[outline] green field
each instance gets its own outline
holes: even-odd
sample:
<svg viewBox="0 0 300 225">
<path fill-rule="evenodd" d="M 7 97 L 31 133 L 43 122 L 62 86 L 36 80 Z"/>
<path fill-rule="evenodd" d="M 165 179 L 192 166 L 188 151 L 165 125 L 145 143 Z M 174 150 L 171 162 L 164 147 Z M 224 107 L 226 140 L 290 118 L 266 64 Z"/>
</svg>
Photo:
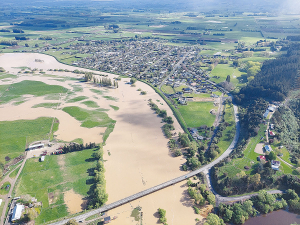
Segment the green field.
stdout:
<svg viewBox="0 0 300 225">
<path fill-rule="evenodd" d="M 41 140 L 49 138 L 49 134 L 50 130 L 53 120 L 53 118 L 42 117 L 35 120 L 27 120 L 5 121 L 0 121 L 0 143 L 1 147 L 0 156 L 0 162 L 4 164 L 6 155 L 12 159 L 24 153 L 26 145 L 34 141 Z M 58 130 L 58 123 L 54 123 L 52 133 Z"/>
<path fill-rule="evenodd" d="M 175 93 L 173 88 L 171 86 L 163 85 L 162 85 L 161 89 L 164 93 L 169 94 L 174 94 Z"/>
<path fill-rule="evenodd" d="M 230 75 L 230 82 L 234 84 L 236 87 L 236 85 L 245 83 L 247 80 L 244 76 L 247 74 L 243 72 L 241 72 L 236 68 L 235 68 L 230 64 L 219 64 L 212 70 L 211 75 L 211 77 L 216 76 L 221 78 L 211 78 L 210 80 L 216 83 L 224 82 L 226 79 L 227 75 Z"/>
<path fill-rule="evenodd" d="M 28 94 L 36 96 L 41 96 L 51 94 L 66 93 L 67 89 L 61 86 L 55 85 L 49 85 L 39 81 L 32 81 L 26 80 L 18 83 L 15 83 L 9 86 L 8 88 L 3 94 L 0 98 L 0 102 L 1 104 L 6 103 L 12 100 L 20 97 L 23 95 Z M 0 89 L 1 91 L 1 87 L 0 85 Z M 7 88 L 6 85 L 5 88 Z"/>
<path fill-rule="evenodd" d="M 209 111 L 213 109 L 217 111 L 218 107 L 215 107 L 212 102 L 188 102 L 187 105 L 182 105 L 178 106 L 179 111 L 184 119 L 188 127 L 199 127 L 203 125 L 206 125 L 210 127 L 212 126 L 216 116 L 211 114 Z"/>
<path fill-rule="evenodd" d="M 97 161 L 92 156 L 94 149 L 89 149 L 57 156 L 56 155 L 46 156 L 46 157 L 44 162 L 39 162 L 38 158 L 34 158 L 28 159 L 20 175 L 19 181 L 16 187 L 16 196 L 24 195 L 27 194 L 38 199 L 38 201 L 42 201 L 43 205 L 41 213 L 36 220 L 36 224 L 42 224 L 48 221 L 63 217 L 68 215 L 67 207 L 64 201 L 64 192 L 72 189 L 83 197 L 88 196 L 88 192 L 92 183 L 92 177 L 90 174 L 89 170 L 95 167 Z M 49 201 L 49 196 L 53 194 L 55 198 Z"/>
<path fill-rule="evenodd" d="M 73 106 L 69 106 L 71 107 L 67 107 L 63 108 L 63 111 L 69 114 L 77 120 L 82 122 L 81 126 L 84 127 L 90 128 L 95 127 L 107 127 L 110 125 L 115 123 L 115 121 L 110 118 L 109 117 L 103 110 L 87 110 L 79 107 Z"/>
</svg>

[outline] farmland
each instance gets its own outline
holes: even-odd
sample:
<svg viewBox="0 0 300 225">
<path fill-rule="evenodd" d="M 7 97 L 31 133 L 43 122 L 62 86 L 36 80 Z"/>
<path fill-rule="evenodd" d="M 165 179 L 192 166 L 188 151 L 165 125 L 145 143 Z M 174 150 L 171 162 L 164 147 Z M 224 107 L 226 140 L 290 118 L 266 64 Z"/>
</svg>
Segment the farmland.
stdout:
<svg viewBox="0 0 300 225">
<path fill-rule="evenodd" d="M 21 173 L 20 178 L 15 191 L 17 196 L 24 195 L 30 195 L 43 203 L 41 214 L 37 217 L 36 222 L 38 225 L 70 214 L 68 207 L 72 207 L 72 204 L 78 204 L 78 202 L 66 202 L 64 196 L 68 191 L 72 190 L 75 192 L 75 196 L 78 194 L 83 204 L 86 200 L 84 200 L 88 196 L 88 192 L 92 183 L 93 178 L 91 172 L 96 164 L 96 160 L 92 156 L 94 149 L 75 152 L 64 155 L 55 155 L 47 156 L 44 162 L 39 162 L 39 158 L 34 158 L 27 160 L 24 168 Z M 80 211 L 84 209 L 83 207 Z"/>
</svg>

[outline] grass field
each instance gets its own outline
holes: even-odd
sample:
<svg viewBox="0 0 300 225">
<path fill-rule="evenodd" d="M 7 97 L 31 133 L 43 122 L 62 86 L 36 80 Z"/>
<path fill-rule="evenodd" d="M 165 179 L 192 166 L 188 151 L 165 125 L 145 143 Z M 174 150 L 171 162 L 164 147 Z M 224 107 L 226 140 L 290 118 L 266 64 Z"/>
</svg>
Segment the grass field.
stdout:
<svg viewBox="0 0 300 225">
<path fill-rule="evenodd" d="M 161 89 L 164 93 L 169 94 L 174 94 L 175 93 L 173 88 L 171 86 L 163 85 L 162 85 Z"/>
<path fill-rule="evenodd" d="M 202 125 L 212 126 L 216 116 L 211 114 L 209 110 L 213 109 L 217 110 L 217 107 L 214 106 L 212 102 L 188 102 L 187 105 L 182 105 L 178 106 L 178 108 L 188 127 L 198 127 Z"/>
<path fill-rule="evenodd" d="M 53 118 L 42 117 L 35 120 L 28 120 L 6 121 L 0 121 L 0 143 L 1 147 L 0 156 L 0 162 L 5 164 L 5 157 L 7 156 L 12 159 L 24 153 L 26 144 L 34 141 L 41 140 L 48 138 Z M 52 133 L 58 130 L 58 123 L 54 123 L 53 129 Z"/>
<path fill-rule="evenodd" d="M 23 95 L 28 94 L 36 96 L 41 96 L 50 94 L 65 93 L 67 92 L 67 89 L 61 86 L 55 85 L 49 85 L 39 81 L 30 81 L 26 80 L 18 83 L 15 83 L 9 86 L 8 88 L 3 94 L 0 98 L 0 102 L 1 104 L 6 103 L 13 99 L 19 98 Z"/>
<path fill-rule="evenodd" d="M 63 108 L 63 111 L 67 113 L 76 119 L 82 122 L 81 126 L 84 127 L 90 128 L 95 127 L 107 127 L 110 125 L 115 123 L 115 121 L 110 118 L 109 117 L 105 112 L 98 110 L 89 110 L 83 109 L 79 107 L 73 106 L 69 106 L 71 107 L 67 107 Z"/>
<path fill-rule="evenodd" d="M 92 183 L 92 176 L 90 176 L 90 170 L 96 166 L 96 160 L 92 156 L 94 150 L 92 149 L 70 153 L 63 155 L 55 156 L 57 155 L 46 156 L 45 161 L 43 162 L 39 162 L 38 158 L 32 158 L 27 161 L 23 170 L 21 173 L 19 182 L 16 188 L 16 196 L 27 194 L 33 197 L 36 197 L 38 201 L 42 201 L 43 205 L 41 213 L 36 220 L 36 224 L 42 224 L 49 221 L 66 216 L 69 214 L 63 198 L 64 192 L 72 189 L 83 197 L 86 197 Z M 49 202 L 49 193 L 53 193 L 55 197 L 54 200 Z"/>
</svg>

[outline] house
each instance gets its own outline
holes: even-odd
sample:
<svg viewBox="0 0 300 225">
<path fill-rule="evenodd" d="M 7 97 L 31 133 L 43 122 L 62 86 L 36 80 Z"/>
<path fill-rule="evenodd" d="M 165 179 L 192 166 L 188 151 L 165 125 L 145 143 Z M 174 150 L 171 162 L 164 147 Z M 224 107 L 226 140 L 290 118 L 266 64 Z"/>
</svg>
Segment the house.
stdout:
<svg viewBox="0 0 300 225">
<path fill-rule="evenodd" d="M 183 98 L 181 96 L 178 100 L 181 105 L 185 105 L 186 103 L 186 98 Z"/>
<path fill-rule="evenodd" d="M 274 129 L 274 124 L 270 124 L 270 129 L 274 130 L 272 129 Z"/>
<path fill-rule="evenodd" d="M 264 147 L 267 152 L 271 152 L 272 149 L 270 145 L 265 145 Z"/>
<path fill-rule="evenodd" d="M 271 162 L 271 166 L 273 170 L 279 170 L 280 162 L 281 161 L 277 161 L 273 160 Z"/>
<path fill-rule="evenodd" d="M 269 131 L 269 135 L 271 136 L 275 136 L 275 132 L 271 131 Z"/>
<path fill-rule="evenodd" d="M 106 224 L 110 222 L 111 222 L 111 217 L 109 216 L 107 217 L 105 217 L 104 220 L 104 224 Z"/>
<path fill-rule="evenodd" d="M 266 159 L 265 155 L 261 155 L 257 157 L 257 161 L 261 161 L 262 159 L 266 161 Z"/>
<path fill-rule="evenodd" d="M 190 88 L 184 88 L 182 89 L 184 93 L 192 93 L 194 91 Z"/>
<path fill-rule="evenodd" d="M 20 219 L 23 211 L 24 209 L 24 205 L 18 204 L 17 203 L 15 207 L 14 207 L 11 219 L 12 223 L 13 222 Z"/>
</svg>

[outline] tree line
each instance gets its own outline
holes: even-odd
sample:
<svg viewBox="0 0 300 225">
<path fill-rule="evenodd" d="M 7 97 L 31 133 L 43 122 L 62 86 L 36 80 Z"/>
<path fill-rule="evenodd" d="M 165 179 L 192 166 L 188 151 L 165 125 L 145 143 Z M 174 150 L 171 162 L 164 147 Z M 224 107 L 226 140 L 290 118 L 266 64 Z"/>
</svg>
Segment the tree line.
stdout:
<svg viewBox="0 0 300 225">
<path fill-rule="evenodd" d="M 74 143 L 70 143 L 69 145 L 65 145 L 62 149 L 62 150 L 65 154 L 68 153 L 72 152 L 79 151 L 87 149 L 92 149 L 100 146 L 98 144 L 97 146 L 95 142 L 91 143 L 92 142 L 88 143 L 84 144 L 86 145 Z"/>
<path fill-rule="evenodd" d="M 104 176 L 105 171 L 103 159 L 103 146 L 101 145 L 97 146 L 96 150 L 93 154 L 93 156 L 97 161 L 96 166 L 94 170 L 94 182 L 90 189 L 89 194 L 90 194 L 89 198 L 88 207 L 90 209 L 94 208 L 98 208 L 102 206 L 106 203 L 108 199 L 108 195 L 106 191 L 106 185 L 105 174 Z"/>
</svg>

